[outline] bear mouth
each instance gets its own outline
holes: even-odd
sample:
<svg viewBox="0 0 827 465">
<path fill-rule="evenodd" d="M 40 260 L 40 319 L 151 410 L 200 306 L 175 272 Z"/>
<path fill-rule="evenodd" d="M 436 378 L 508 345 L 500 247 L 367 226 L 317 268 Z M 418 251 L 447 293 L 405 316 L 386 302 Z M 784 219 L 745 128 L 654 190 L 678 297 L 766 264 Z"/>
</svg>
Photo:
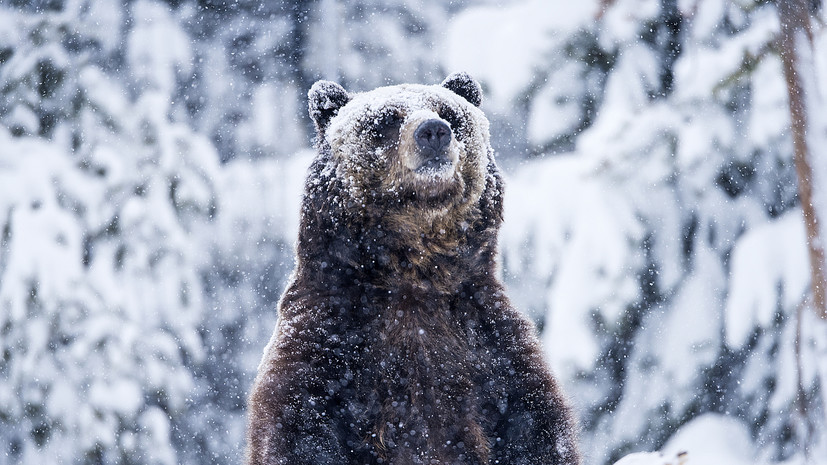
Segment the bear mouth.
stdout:
<svg viewBox="0 0 827 465">
<path fill-rule="evenodd" d="M 434 207 L 450 201 L 460 193 L 461 185 L 456 168 L 456 164 L 446 157 L 434 157 L 424 160 L 413 172 L 416 178 L 412 186 L 415 198 L 428 202 L 429 206 Z"/>
<path fill-rule="evenodd" d="M 426 158 L 414 171 L 416 173 L 421 176 L 428 177 L 433 177 L 445 179 L 450 178 L 454 170 L 454 164 L 446 155 L 439 155 Z"/>
</svg>

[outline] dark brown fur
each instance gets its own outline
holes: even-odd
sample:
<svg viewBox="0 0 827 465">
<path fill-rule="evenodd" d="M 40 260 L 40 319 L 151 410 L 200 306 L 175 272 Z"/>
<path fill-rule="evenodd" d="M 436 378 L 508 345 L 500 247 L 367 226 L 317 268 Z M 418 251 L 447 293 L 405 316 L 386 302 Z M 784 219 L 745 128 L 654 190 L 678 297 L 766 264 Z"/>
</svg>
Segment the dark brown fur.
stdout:
<svg viewBox="0 0 827 465">
<path fill-rule="evenodd" d="M 496 275 L 496 233 L 502 220 L 502 182 L 490 152 L 465 154 L 485 160 L 486 175 L 464 173 L 460 188 L 452 187 L 433 198 L 403 191 L 390 195 L 377 188 L 384 178 L 365 174 L 364 198 L 354 200 L 330 166 L 338 163 L 323 137 L 319 137 L 319 155 L 310 170 L 302 208 L 296 272 L 280 304 L 280 318 L 274 338 L 266 352 L 249 403 L 248 464 L 274 464 L 574 464 L 579 463 L 571 415 L 556 384 L 544 364 L 533 326 L 512 308 Z"/>
</svg>

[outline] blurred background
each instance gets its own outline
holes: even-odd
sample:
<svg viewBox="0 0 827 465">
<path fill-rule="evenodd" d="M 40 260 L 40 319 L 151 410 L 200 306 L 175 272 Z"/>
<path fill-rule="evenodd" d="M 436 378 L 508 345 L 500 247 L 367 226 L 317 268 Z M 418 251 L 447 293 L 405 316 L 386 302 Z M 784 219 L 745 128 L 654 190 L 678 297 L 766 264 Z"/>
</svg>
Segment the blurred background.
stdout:
<svg viewBox="0 0 827 465">
<path fill-rule="evenodd" d="M 276 304 L 292 266 L 303 177 L 312 157 L 312 127 L 306 112 L 306 92 L 316 79 L 335 80 L 352 92 L 402 82 L 437 84 L 450 72 L 467 70 L 482 83 L 495 150 L 506 177 L 506 220 L 501 233 L 501 270 L 515 304 L 536 322 L 550 363 L 577 408 L 586 464 L 604 465 L 634 451 L 688 448 L 690 464 L 827 464 L 827 337 L 821 269 L 817 211 L 827 211 L 827 16 L 821 0 L 513 0 L 450 2 L 439 0 L 0 0 L 0 464 L 47 463 L 108 464 L 239 464 L 244 446 L 245 399 L 276 318 Z"/>
</svg>

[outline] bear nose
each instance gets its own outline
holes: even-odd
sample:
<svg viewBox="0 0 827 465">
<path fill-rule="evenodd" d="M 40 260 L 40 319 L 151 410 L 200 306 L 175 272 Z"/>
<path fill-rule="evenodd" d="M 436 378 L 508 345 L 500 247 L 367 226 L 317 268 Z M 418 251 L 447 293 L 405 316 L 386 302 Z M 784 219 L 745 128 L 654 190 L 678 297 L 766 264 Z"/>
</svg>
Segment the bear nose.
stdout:
<svg viewBox="0 0 827 465">
<path fill-rule="evenodd" d="M 421 149 L 430 149 L 438 153 L 444 150 L 450 144 L 452 136 L 450 127 L 444 122 L 438 119 L 429 119 L 420 124 L 414 132 L 414 137 L 417 144 Z"/>
</svg>

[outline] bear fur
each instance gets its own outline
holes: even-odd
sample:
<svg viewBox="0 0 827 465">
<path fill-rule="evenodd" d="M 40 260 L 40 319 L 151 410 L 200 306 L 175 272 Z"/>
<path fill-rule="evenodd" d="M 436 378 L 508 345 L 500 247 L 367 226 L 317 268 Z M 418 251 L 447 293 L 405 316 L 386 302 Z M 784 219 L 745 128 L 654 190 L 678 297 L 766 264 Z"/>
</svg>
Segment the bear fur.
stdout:
<svg viewBox="0 0 827 465">
<path fill-rule="evenodd" d="M 579 463 L 572 414 L 543 359 L 533 325 L 512 307 L 497 276 L 497 232 L 502 220 L 502 182 L 489 142 L 488 123 L 480 108 L 482 88 L 465 73 L 450 75 L 441 85 L 398 85 L 352 95 L 335 83 L 320 80 L 309 91 L 309 111 L 316 126 L 318 154 L 309 171 L 302 205 L 296 269 L 279 305 L 279 320 L 264 355 L 249 401 L 247 464 L 261 465 L 344 464 L 498 464 L 527 465 Z"/>
</svg>

